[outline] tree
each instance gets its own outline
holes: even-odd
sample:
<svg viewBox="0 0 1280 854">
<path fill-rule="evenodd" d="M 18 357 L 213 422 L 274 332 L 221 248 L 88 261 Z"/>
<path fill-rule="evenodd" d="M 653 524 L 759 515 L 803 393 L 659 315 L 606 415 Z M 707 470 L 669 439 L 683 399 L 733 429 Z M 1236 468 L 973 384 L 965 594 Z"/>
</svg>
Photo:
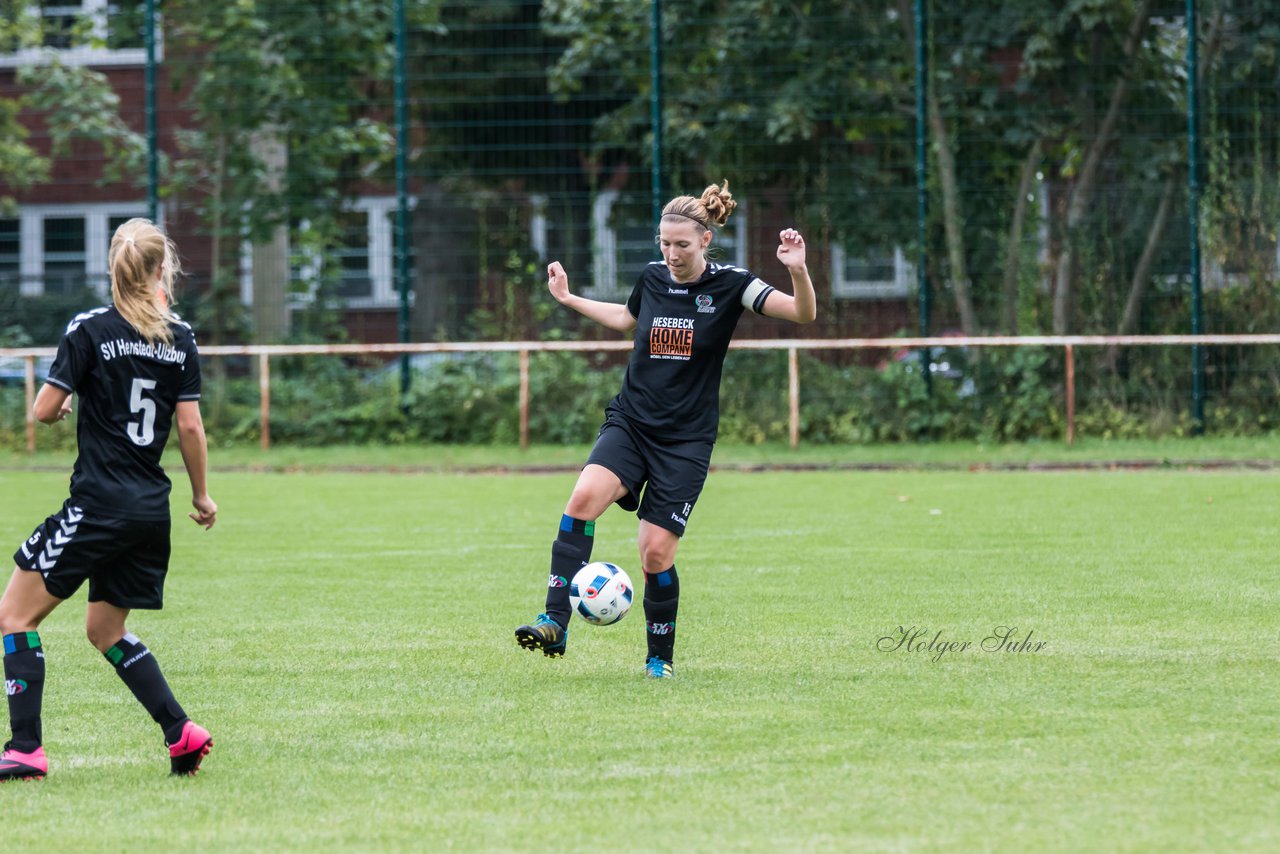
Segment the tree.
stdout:
<svg viewBox="0 0 1280 854">
<path fill-rule="evenodd" d="M 1151 0 L 1141 0 L 1133 11 L 1119 51 L 1118 72 L 1113 82 L 1105 111 L 1092 134 L 1084 143 L 1079 168 L 1069 193 L 1066 207 L 1064 240 L 1058 259 L 1053 306 L 1053 330 L 1055 334 L 1066 334 L 1070 326 L 1071 299 L 1077 271 L 1078 232 L 1095 198 L 1103 157 L 1113 143 L 1123 106 L 1133 80 L 1136 55 L 1140 48 L 1150 12 Z M 1100 30 L 1110 25 L 1111 34 L 1119 34 L 1121 21 L 1108 21 L 1103 10 L 1092 4 L 1086 9 L 1101 21 Z M 1073 29 L 1078 19 L 1073 16 L 1064 20 L 1063 31 Z"/>
<path fill-rule="evenodd" d="M 363 1 L 305 7 L 293 1 L 211 4 L 178 0 L 165 6 L 171 52 L 184 60 L 172 62 L 175 86 L 185 91 L 193 122 L 178 134 L 181 148 L 168 192 L 196 192 L 194 209 L 211 241 L 211 302 L 223 329 L 215 329 L 215 338 L 232 330 L 224 328 L 238 294 L 237 270 L 242 240 L 262 251 L 271 245 L 283 250 L 282 229 L 289 230 L 288 246 L 323 257 L 341 241 L 338 213 L 358 182 L 387 163 L 393 151 L 393 139 L 369 97 L 386 88 L 392 56 L 389 16 L 384 4 Z M 254 281 L 255 315 L 271 328 L 257 331 L 275 338 L 284 333 L 274 321 L 289 283 L 274 275 Z M 285 266 L 268 251 L 262 263 L 280 271 Z M 319 275 L 335 277 L 335 263 L 318 265 Z"/>
<path fill-rule="evenodd" d="M 483 3 L 445 2 L 419 5 L 411 8 L 410 101 L 414 127 L 422 134 L 410 167 L 417 181 L 413 236 L 416 257 L 431 260 L 415 267 L 414 339 L 459 338 L 472 332 L 467 322 L 483 291 L 507 286 L 506 266 L 511 256 L 533 261 L 534 249 L 525 237 L 533 199 L 548 199 L 549 209 L 540 212 L 557 225 L 548 231 L 545 252 L 563 261 L 572 276 L 584 277 L 589 268 L 590 198 L 607 178 L 613 164 L 592 137 L 593 123 L 622 102 L 603 77 L 585 71 L 586 92 L 556 86 L 554 60 L 566 47 L 566 38 L 554 27 L 540 27 L 540 18 L 551 14 L 551 5 L 516 0 Z"/>
</svg>

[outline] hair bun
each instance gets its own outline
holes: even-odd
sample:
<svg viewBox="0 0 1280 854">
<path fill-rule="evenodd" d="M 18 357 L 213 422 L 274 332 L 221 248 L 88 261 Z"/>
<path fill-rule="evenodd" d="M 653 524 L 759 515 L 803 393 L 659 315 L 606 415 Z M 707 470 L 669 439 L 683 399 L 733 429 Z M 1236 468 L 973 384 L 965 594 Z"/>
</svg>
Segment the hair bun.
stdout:
<svg viewBox="0 0 1280 854">
<path fill-rule="evenodd" d="M 723 227 L 726 223 L 729 216 L 737 205 L 728 188 L 728 182 L 726 178 L 721 185 L 711 184 L 704 191 L 700 200 L 707 213 L 711 224 L 717 227 Z"/>
</svg>

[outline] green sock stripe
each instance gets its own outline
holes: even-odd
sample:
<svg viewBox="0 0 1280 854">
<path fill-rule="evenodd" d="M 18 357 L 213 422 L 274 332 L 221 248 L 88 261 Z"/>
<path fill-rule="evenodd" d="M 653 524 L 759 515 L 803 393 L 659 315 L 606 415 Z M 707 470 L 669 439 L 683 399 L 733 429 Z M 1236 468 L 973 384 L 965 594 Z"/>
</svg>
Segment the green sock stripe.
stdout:
<svg viewBox="0 0 1280 854">
<path fill-rule="evenodd" d="M 41 642 L 38 633 L 34 631 L 25 632 L 29 650 L 30 649 L 36 649 L 41 647 Z"/>
<path fill-rule="evenodd" d="M 124 657 L 124 653 L 117 644 L 110 648 L 104 655 L 113 666 L 118 665 Z"/>
<path fill-rule="evenodd" d="M 585 536 L 592 537 L 594 536 L 595 526 L 595 521 L 585 521 L 583 528 L 583 532 Z"/>
</svg>

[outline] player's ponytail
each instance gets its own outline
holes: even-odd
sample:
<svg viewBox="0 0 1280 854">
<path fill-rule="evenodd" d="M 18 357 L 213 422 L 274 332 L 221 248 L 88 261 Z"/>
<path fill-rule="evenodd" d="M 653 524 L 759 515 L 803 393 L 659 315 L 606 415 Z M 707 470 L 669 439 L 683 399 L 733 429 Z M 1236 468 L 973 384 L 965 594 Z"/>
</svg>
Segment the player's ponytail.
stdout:
<svg viewBox="0 0 1280 854">
<path fill-rule="evenodd" d="M 727 179 L 720 185 L 712 184 L 705 189 L 700 198 L 689 196 L 680 196 L 673 199 L 664 207 L 662 214 L 664 218 L 670 216 L 692 220 L 704 230 L 724 227 L 731 212 L 738 206 L 728 189 Z"/>
<path fill-rule="evenodd" d="M 172 302 L 172 283 L 180 269 L 175 246 L 153 223 L 143 218 L 133 218 L 118 227 L 111 241 L 108 258 L 113 301 L 118 311 L 146 341 L 172 343 L 172 332 L 169 325 L 174 318 L 168 307 Z"/>
</svg>

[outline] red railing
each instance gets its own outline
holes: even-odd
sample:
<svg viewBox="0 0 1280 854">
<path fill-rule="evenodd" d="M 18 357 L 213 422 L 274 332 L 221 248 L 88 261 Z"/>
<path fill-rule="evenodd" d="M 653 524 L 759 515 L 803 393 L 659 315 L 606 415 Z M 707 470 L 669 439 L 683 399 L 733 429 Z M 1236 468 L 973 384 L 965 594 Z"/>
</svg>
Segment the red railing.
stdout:
<svg viewBox="0 0 1280 854">
<path fill-rule="evenodd" d="M 733 341 L 730 349 L 788 351 L 789 440 L 792 447 L 799 445 L 800 381 L 798 357 L 799 350 L 892 350 L 944 347 L 1064 347 L 1065 377 L 1065 442 L 1075 441 L 1075 382 L 1074 351 L 1075 347 L 1229 345 L 1280 344 L 1280 334 L 1113 336 L 1019 336 L 838 339 L 782 339 Z M 533 352 L 570 351 L 583 352 L 629 351 L 633 346 L 631 341 L 532 341 L 393 344 L 285 345 L 202 346 L 201 357 L 257 356 L 260 394 L 261 447 L 270 448 L 270 359 L 275 356 L 343 355 L 347 356 L 461 352 L 514 352 L 519 354 L 519 434 L 522 448 L 529 444 L 529 354 Z M 17 357 L 25 360 L 27 448 L 30 453 L 36 450 L 36 424 L 32 410 L 35 394 L 35 359 L 55 356 L 54 348 L 0 348 L 0 357 Z"/>
</svg>

